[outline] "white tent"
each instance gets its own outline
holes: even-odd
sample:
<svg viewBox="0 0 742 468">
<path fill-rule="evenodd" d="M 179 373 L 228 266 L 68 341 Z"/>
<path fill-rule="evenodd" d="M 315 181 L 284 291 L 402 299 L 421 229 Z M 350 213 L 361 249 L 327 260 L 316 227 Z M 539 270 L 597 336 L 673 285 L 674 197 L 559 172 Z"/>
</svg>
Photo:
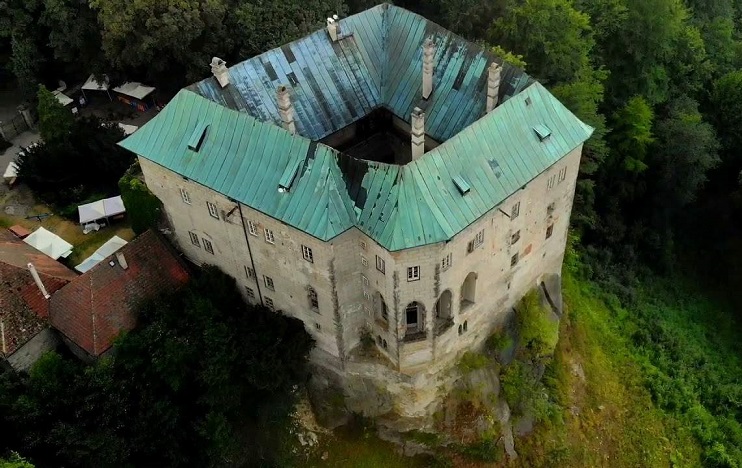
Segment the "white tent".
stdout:
<svg viewBox="0 0 742 468">
<path fill-rule="evenodd" d="M 111 96 L 109 92 L 109 80 L 107 75 L 103 75 L 103 82 L 100 82 L 95 79 L 94 75 L 91 74 L 81 88 L 84 96 L 87 98 L 84 91 L 104 91 L 108 94 L 109 100 L 112 100 Z"/>
<path fill-rule="evenodd" d="M 60 91 L 56 90 L 51 93 L 56 97 L 56 98 L 61 105 L 66 106 L 72 103 L 73 99 L 67 96 Z"/>
<path fill-rule="evenodd" d="M 113 89 L 114 91 L 137 99 L 142 100 L 154 91 L 156 88 L 143 85 L 137 82 L 127 82 Z"/>
<path fill-rule="evenodd" d="M 126 136 L 130 135 L 140 128 L 137 126 L 127 124 L 119 123 L 118 122 L 118 126 L 124 131 L 125 135 Z"/>
<path fill-rule="evenodd" d="M 99 263 L 103 261 L 108 257 L 112 255 L 127 243 L 126 241 L 117 236 L 114 236 L 96 250 L 91 256 L 75 267 L 75 269 L 81 273 L 84 273 L 92 268 Z"/>
<path fill-rule="evenodd" d="M 17 165 L 14 161 L 10 161 L 4 173 L 4 179 L 8 180 L 10 184 L 13 184 L 15 180 L 17 177 L 18 166 Z"/>
<path fill-rule="evenodd" d="M 25 242 L 55 260 L 61 257 L 65 258 L 71 254 L 73 246 L 60 237 L 40 226 L 38 229 L 22 240 Z"/>
<path fill-rule="evenodd" d="M 78 210 L 81 224 L 83 224 L 121 214 L 126 211 L 122 200 L 120 196 L 117 196 L 78 206 Z"/>
</svg>

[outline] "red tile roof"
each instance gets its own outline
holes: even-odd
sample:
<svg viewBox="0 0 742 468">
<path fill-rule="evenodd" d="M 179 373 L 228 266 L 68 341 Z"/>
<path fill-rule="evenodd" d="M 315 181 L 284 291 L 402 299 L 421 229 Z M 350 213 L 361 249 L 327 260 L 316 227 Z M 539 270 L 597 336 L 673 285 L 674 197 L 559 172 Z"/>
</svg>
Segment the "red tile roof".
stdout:
<svg viewBox="0 0 742 468">
<path fill-rule="evenodd" d="M 62 333 L 92 356 L 98 356 L 110 348 L 114 339 L 120 332 L 132 329 L 136 321 L 135 310 L 140 303 L 165 291 L 172 291 L 185 284 L 190 278 L 184 264 L 165 240 L 153 231 L 146 231 L 114 254 L 91 269 L 54 294 L 51 299 L 51 324 Z M 123 254 L 128 268 L 123 269 L 116 254 Z"/>
<path fill-rule="evenodd" d="M 27 267 L 28 263 L 33 263 L 48 293 L 52 294 L 77 277 L 76 273 L 58 262 L 18 239 L 8 231 L 0 230 L 0 355 L 7 357 L 11 354 L 45 327 L 49 313 L 49 300 L 44 298 Z"/>
</svg>

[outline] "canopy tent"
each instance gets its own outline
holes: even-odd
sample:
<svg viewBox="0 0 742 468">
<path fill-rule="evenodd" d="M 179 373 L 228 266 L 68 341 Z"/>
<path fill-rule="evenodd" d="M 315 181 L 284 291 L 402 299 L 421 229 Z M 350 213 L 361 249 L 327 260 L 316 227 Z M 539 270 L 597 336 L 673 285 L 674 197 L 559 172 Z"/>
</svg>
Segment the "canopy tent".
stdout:
<svg viewBox="0 0 742 468">
<path fill-rule="evenodd" d="M 97 81 L 92 73 L 81 87 L 83 95 L 87 98 L 85 91 L 105 91 L 109 98 L 109 100 L 112 100 L 109 90 L 109 80 L 107 75 L 103 75 L 103 82 Z"/>
<path fill-rule="evenodd" d="M 4 178 L 10 185 L 14 184 L 17 177 L 18 166 L 14 161 L 10 161 L 4 173 Z"/>
<path fill-rule="evenodd" d="M 90 256 L 74 268 L 81 273 L 85 273 L 99 263 L 103 261 L 108 257 L 112 255 L 126 244 L 128 242 L 115 235 L 107 241 Z"/>
<path fill-rule="evenodd" d="M 126 209 L 120 196 L 110 198 L 104 199 L 84 205 L 78 206 L 78 210 L 81 224 L 83 224 L 125 213 Z"/>
<path fill-rule="evenodd" d="M 61 257 L 65 258 L 72 253 L 72 245 L 60 237 L 42 227 L 40 227 L 24 239 L 23 241 L 55 260 Z"/>
<path fill-rule="evenodd" d="M 136 108 L 142 112 L 146 111 L 149 107 L 144 100 L 154 92 L 156 88 L 143 85 L 137 82 L 128 82 L 112 89 L 119 94 L 118 99 L 122 102 Z"/>
<path fill-rule="evenodd" d="M 130 135 L 140 128 L 137 126 L 127 124 L 119 123 L 118 126 L 124 131 L 125 135 L 126 136 Z"/>
<path fill-rule="evenodd" d="M 51 93 L 56 97 L 56 98 L 61 105 L 66 106 L 72 103 L 73 99 L 62 93 L 62 91 L 56 90 Z"/>
</svg>

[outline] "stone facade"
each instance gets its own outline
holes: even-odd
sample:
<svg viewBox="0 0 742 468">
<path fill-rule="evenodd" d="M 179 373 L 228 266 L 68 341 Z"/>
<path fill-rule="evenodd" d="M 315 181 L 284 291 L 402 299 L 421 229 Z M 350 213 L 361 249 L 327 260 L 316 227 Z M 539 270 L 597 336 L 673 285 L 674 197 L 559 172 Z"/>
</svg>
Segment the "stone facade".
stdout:
<svg viewBox="0 0 742 468">
<path fill-rule="evenodd" d="M 578 147 L 448 241 L 391 253 L 354 227 L 326 243 L 143 158 L 139 158 L 148 188 L 163 202 L 176 242 L 184 254 L 196 264 L 215 264 L 238 280 L 247 300 L 274 308 L 302 320 L 318 344 L 311 361 L 342 388 L 349 408 L 374 417 L 389 412 L 410 418 L 430 416 L 441 388 L 446 388 L 445 371 L 467 350 L 480 347 L 493 329 L 504 322 L 514 305 L 526 292 L 548 278 L 560 275 L 582 146 Z M 375 341 L 378 355 L 373 360 L 359 352 L 364 334 Z"/>
</svg>

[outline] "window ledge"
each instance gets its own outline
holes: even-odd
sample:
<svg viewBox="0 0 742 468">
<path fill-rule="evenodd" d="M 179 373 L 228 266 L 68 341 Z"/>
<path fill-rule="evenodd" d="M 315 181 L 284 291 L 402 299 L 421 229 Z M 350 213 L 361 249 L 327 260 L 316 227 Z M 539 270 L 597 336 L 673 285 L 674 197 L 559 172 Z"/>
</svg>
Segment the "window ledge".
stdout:
<svg viewBox="0 0 742 468">
<path fill-rule="evenodd" d="M 423 341 L 427 339 L 427 333 L 425 330 L 421 331 L 406 334 L 404 338 L 403 337 L 403 342 L 408 343 Z"/>
</svg>

